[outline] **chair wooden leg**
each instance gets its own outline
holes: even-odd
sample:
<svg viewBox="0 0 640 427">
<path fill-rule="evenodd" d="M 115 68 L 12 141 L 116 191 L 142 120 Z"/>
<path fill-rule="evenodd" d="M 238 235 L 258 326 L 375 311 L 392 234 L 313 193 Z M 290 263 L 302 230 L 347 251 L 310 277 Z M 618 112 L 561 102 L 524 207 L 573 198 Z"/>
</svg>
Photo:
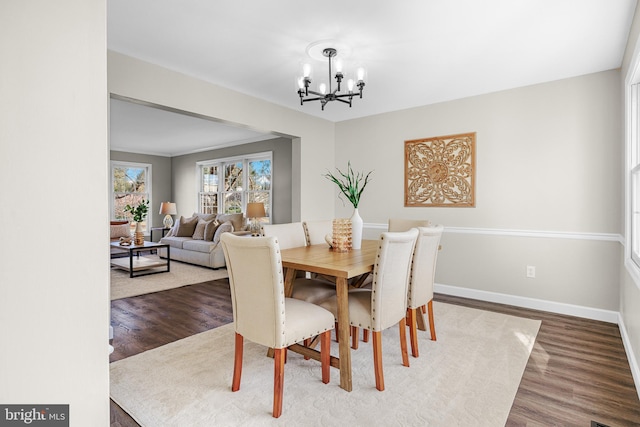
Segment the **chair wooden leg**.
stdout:
<svg viewBox="0 0 640 427">
<path fill-rule="evenodd" d="M 417 330 L 417 321 L 416 317 L 418 313 L 417 314 L 417 309 L 413 309 L 409 308 L 408 311 L 408 319 L 409 325 L 408 323 L 410 334 L 411 351 L 413 357 L 419 357 L 418 345 Z"/>
<path fill-rule="evenodd" d="M 310 343 L 311 343 L 311 339 L 305 339 L 303 343 L 305 347 L 309 347 Z M 306 360 L 310 360 L 311 359 L 307 356 L 304 356 L 305 361 Z"/>
<path fill-rule="evenodd" d="M 377 390 L 384 391 L 384 380 L 382 362 L 382 349 L 381 345 L 382 339 L 380 331 L 372 331 L 373 351 L 374 362 L 374 366 L 376 385 Z"/>
<path fill-rule="evenodd" d="M 325 385 L 330 382 L 330 347 L 331 331 L 327 331 L 321 334 L 321 357 L 322 377 L 322 381 Z"/>
<path fill-rule="evenodd" d="M 237 333 L 235 335 L 235 347 L 234 366 L 234 370 L 232 384 L 232 391 L 234 392 L 239 390 L 240 386 L 242 369 L 243 355 L 243 336 Z"/>
<path fill-rule="evenodd" d="M 335 341 L 338 342 L 339 342 L 338 326 L 338 322 L 335 322 Z"/>
<path fill-rule="evenodd" d="M 422 305 L 421 307 L 423 315 L 424 314 L 428 313 L 427 312 L 427 308 L 426 305 Z"/>
<path fill-rule="evenodd" d="M 367 329 L 363 329 L 363 342 L 368 343 L 369 341 L 369 330 Z"/>
<path fill-rule="evenodd" d="M 359 335 L 359 328 L 355 326 L 351 326 L 351 333 L 352 343 L 351 348 L 355 350 L 356 349 L 358 349 Z"/>
<path fill-rule="evenodd" d="M 430 300 L 427 305 L 428 307 L 428 313 L 429 327 L 431 336 L 431 340 L 436 341 L 436 336 L 434 320 L 433 304 L 433 300 Z"/>
<path fill-rule="evenodd" d="M 273 412 L 273 417 L 276 418 L 280 417 L 282 413 L 283 392 L 284 380 L 284 362 L 286 355 L 286 348 L 279 349 L 275 349 L 274 354 L 274 389 Z"/>
<path fill-rule="evenodd" d="M 400 341 L 401 349 L 403 364 L 404 366 L 409 367 L 409 361 L 407 348 L 406 335 L 406 321 L 404 317 L 399 321 L 400 335 Z"/>
</svg>

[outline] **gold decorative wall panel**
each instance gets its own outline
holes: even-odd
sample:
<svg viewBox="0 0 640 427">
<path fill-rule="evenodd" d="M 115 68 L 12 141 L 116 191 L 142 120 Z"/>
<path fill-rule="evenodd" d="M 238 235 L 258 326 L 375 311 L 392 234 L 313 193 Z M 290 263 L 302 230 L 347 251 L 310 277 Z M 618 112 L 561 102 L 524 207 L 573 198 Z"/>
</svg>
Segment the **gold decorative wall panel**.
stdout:
<svg viewBox="0 0 640 427">
<path fill-rule="evenodd" d="M 475 145 L 476 133 L 469 133 L 405 141 L 405 207 L 475 207 Z"/>
</svg>

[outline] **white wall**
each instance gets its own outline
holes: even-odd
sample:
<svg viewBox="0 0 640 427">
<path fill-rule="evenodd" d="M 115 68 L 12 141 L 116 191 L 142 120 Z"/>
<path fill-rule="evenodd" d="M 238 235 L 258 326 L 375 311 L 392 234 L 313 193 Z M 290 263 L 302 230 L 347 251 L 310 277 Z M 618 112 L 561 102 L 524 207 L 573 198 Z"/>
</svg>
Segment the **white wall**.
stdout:
<svg viewBox="0 0 640 427">
<path fill-rule="evenodd" d="M 109 92 L 118 95 L 195 113 L 225 121 L 245 125 L 256 130 L 296 137 L 300 138 L 299 151 L 296 145 L 296 153 L 300 153 L 299 162 L 301 173 L 299 186 L 305 191 L 294 194 L 294 221 L 298 213 L 304 219 L 318 219 L 331 217 L 333 213 L 333 190 L 322 176 L 326 169 L 333 166 L 334 158 L 334 126 L 332 122 L 320 119 L 217 86 L 134 58 L 110 51 L 108 55 L 108 68 Z"/>
<path fill-rule="evenodd" d="M 342 168 L 349 159 L 356 170 L 374 170 L 373 180 L 363 195 L 359 210 L 371 235 L 383 229 L 389 217 L 427 218 L 446 227 L 436 278 L 438 283 L 475 291 L 511 295 L 523 299 L 540 299 L 569 308 L 574 305 L 593 309 L 597 317 L 602 309 L 608 317 L 619 310 L 618 290 L 620 235 L 622 229 L 620 175 L 622 153 L 620 73 L 615 70 L 606 72 L 428 106 L 336 123 L 336 164 Z M 476 208 L 404 208 L 404 140 L 476 131 Z M 526 265 L 536 265 L 537 276 L 534 280 L 525 277 Z M 337 216 L 348 216 L 350 208 L 337 204 Z"/>
<path fill-rule="evenodd" d="M 0 248 L 0 401 L 4 404 L 69 404 L 72 426 L 109 426 L 108 341 L 109 311 L 108 192 L 107 98 L 106 63 L 106 2 L 102 0 L 14 1 L 0 2 L 0 154 L 0 199 L 2 203 L 0 215 L 5 243 Z"/>
</svg>

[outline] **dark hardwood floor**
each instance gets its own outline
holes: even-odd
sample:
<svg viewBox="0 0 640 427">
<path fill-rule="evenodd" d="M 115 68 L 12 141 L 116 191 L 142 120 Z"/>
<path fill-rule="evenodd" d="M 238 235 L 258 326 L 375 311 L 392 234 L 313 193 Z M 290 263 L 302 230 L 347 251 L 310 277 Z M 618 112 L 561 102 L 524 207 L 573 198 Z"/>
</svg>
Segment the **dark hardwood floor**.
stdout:
<svg viewBox="0 0 640 427">
<path fill-rule="evenodd" d="M 517 316 L 541 320 L 542 324 L 507 421 L 507 426 L 591 426 L 592 421 L 609 426 L 640 426 L 640 404 L 617 325 L 550 313 L 438 294 L 434 300 Z M 228 280 L 218 280 L 170 290 L 113 301 L 111 305 L 111 323 L 114 328 L 113 352 L 109 361 L 115 361 L 233 321 Z M 111 427 L 139 426 L 120 407 L 111 401 Z"/>
</svg>

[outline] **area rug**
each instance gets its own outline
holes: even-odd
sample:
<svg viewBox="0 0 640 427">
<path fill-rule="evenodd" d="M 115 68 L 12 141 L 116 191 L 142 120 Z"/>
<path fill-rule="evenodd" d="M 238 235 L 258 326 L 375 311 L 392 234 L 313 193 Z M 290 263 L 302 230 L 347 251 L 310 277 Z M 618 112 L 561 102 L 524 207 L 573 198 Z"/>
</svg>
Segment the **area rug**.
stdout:
<svg viewBox="0 0 640 427">
<path fill-rule="evenodd" d="M 383 359 L 385 391 L 376 391 L 371 344 L 361 342 L 358 350 L 352 350 L 353 392 L 347 392 L 339 387 L 339 370 L 331 368 L 331 383 L 322 384 L 319 363 L 289 351 L 286 367 L 282 417 L 275 419 L 271 416 L 273 392 L 273 360 L 266 356 L 266 348 L 245 340 L 241 389 L 231 393 L 234 352 L 234 329 L 231 323 L 110 364 L 111 398 L 143 426 L 383 426 L 503 426 L 506 421 L 540 325 L 538 321 L 436 302 L 434 306 L 438 341 L 431 342 L 424 331 L 420 333 L 420 358 L 410 357 L 410 367 L 402 367 L 397 326 L 383 332 Z M 337 343 L 332 342 L 332 355 L 338 355 Z"/>
<path fill-rule="evenodd" d="M 111 268 L 111 300 L 113 300 L 155 292 L 212 280 L 216 280 L 228 277 L 227 270 L 223 268 L 216 270 L 180 262 L 172 261 L 170 265 L 170 272 L 166 272 L 131 278 L 129 277 L 129 273 L 123 270 L 115 268 Z"/>
</svg>

